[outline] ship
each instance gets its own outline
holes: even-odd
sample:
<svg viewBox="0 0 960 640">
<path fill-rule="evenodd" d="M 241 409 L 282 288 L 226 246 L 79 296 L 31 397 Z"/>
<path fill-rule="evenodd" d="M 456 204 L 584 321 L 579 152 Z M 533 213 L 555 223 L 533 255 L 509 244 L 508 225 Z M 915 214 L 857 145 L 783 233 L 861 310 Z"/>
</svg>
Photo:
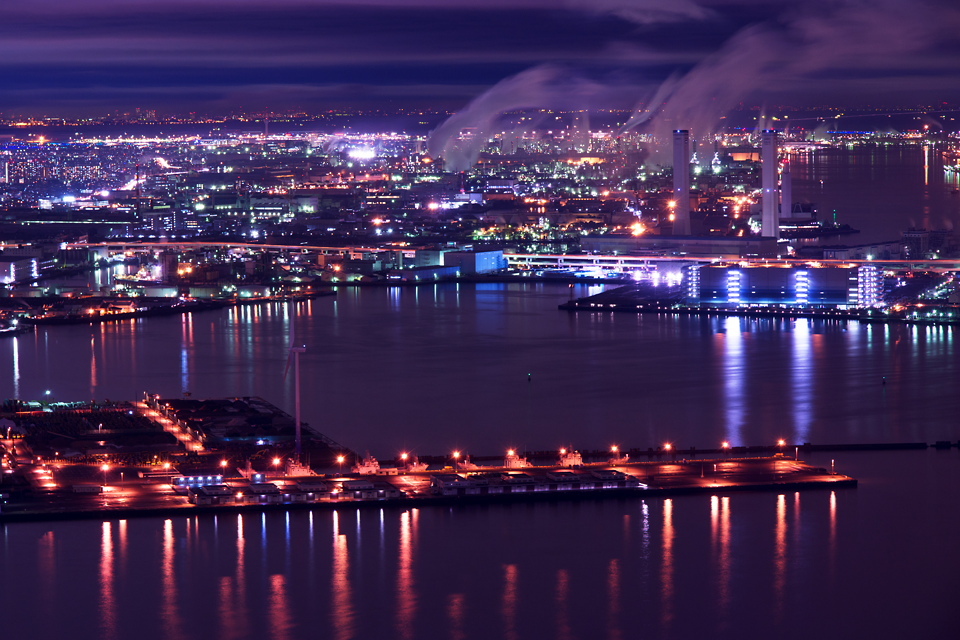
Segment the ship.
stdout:
<svg viewBox="0 0 960 640">
<path fill-rule="evenodd" d="M 819 218 L 817 209 L 813 204 L 805 203 L 794 203 L 788 216 L 779 218 L 780 237 L 787 239 L 815 238 L 859 233 L 859 230 L 837 222 L 835 212 L 832 221 L 824 221 Z"/>
</svg>

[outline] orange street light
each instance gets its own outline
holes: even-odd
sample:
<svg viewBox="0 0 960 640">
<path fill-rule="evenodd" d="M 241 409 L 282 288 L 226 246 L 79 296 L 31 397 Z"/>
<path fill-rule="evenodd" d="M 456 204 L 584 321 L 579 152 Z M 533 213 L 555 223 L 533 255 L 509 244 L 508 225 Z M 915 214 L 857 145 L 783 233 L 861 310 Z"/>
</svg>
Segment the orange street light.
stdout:
<svg viewBox="0 0 960 640">
<path fill-rule="evenodd" d="M 619 452 L 619 448 L 618 445 L 612 445 L 611 448 L 611 452 L 613 453 L 617 453 Z"/>
<path fill-rule="evenodd" d="M 663 445 L 664 450 L 667 451 L 671 451 L 672 449 L 672 444 L 668 442 Z"/>
<path fill-rule="evenodd" d="M 721 443 L 721 448 L 725 450 L 730 448 L 730 443 L 727 441 L 725 441 Z"/>
<path fill-rule="evenodd" d="M 782 447 L 786 445 L 786 441 L 783 439 L 779 439 L 777 443 L 778 447 Z"/>
</svg>

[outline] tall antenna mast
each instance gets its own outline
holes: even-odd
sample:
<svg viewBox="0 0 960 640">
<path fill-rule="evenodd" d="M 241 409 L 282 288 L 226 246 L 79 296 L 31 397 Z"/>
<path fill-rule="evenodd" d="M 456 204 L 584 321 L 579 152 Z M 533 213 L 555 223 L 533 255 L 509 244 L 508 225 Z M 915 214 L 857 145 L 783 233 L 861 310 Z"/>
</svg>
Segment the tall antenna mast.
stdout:
<svg viewBox="0 0 960 640">
<path fill-rule="evenodd" d="M 291 342 L 285 375 L 289 370 L 291 357 L 294 363 L 295 409 L 295 451 L 298 463 L 302 455 L 301 404 L 300 363 L 300 354 L 306 351 L 305 346 L 297 344 L 295 336 L 295 302 L 291 300 L 291 309 L 290 328 Z"/>
</svg>

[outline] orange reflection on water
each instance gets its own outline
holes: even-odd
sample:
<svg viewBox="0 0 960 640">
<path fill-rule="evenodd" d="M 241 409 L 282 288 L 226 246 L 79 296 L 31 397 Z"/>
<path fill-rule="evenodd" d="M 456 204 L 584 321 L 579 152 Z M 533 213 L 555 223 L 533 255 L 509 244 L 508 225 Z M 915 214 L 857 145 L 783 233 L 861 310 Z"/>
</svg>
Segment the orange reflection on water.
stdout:
<svg viewBox="0 0 960 640">
<path fill-rule="evenodd" d="M 333 598 L 332 604 L 334 637 L 340 639 L 346 639 L 354 636 L 354 613 L 352 603 L 352 590 L 349 573 L 350 567 L 349 551 L 346 536 L 340 531 L 340 515 L 338 511 L 333 511 L 333 565 L 331 589 Z"/>
<path fill-rule="evenodd" d="M 163 547 L 161 564 L 162 570 L 162 616 L 167 637 L 182 637 L 181 622 L 177 599 L 177 590 L 175 570 L 175 537 L 172 519 L 165 519 L 163 533 Z"/>
<path fill-rule="evenodd" d="M 774 599 L 775 613 L 778 620 L 782 616 L 786 576 L 787 532 L 787 511 L 786 498 L 785 494 L 779 494 L 777 498 L 775 538 L 774 585 Z"/>
<path fill-rule="evenodd" d="M 731 556 L 730 533 L 730 512 L 729 497 L 711 496 L 711 535 L 717 581 L 717 602 L 722 626 L 726 627 L 727 622 L 726 611 L 730 601 Z"/>
<path fill-rule="evenodd" d="M 236 579 L 236 600 L 239 606 L 240 615 L 241 619 L 240 623 L 246 627 L 246 608 L 245 604 L 246 596 L 245 565 L 245 551 L 246 541 L 244 535 L 243 518 L 242 514 L 237 514 L 237 556 Z"/>
<path fill-rule="evenodd" d="M 49 603 L 54 601 L 54 580 L 56 575 L 55 536 L 54 531 L 48 531 L 41 536 L 38 547 L 39 554 L 40 578 L 42 593 L 44 602 Z"/>
<path fill-rule="evenodd" d="M 721 600 L 721 606 L 725 607 L 729 604 L 730 598 L 731 560 L 731 520 L 730 497 L 722 497 L 721 502 L 720 543 L 720 567 L 722 579 L 720 592 Z"/>
<path fill-rule="evenodd" d="M 463 594 L 450 594 L 448 601 L 448 613 L 450 624 L 450 636 L 452 640 L 463 640 L 467 637 L 464 628 L 465 607 L 464 603 L 465 597 Z"/>
<path fill-rule="evenodd" d="M 128 547 L 128 541 L 127 520 L 121 520 L 118 522 L 119 538 L 119 553 L 118 553 L 121 569 L 125 572 Z"/>
<path fill-rule="evenodd" d="M 518 569 L 516 565 L 505 565 L 505 581 L 503 597 L 502 613 L 504 622 L 505 632 L 505 637 L 509 640 L 518 640 L 519 637 L 516 626 L 516 619 L 518 599 L 517 588 L 517 583 Z"/>
<path fill-rule="evenodd" d="M 662 547 L 661 592 L 662 603 L 661 610 L 661 622 L 666 629 L 673 621 L 674 570 L 673 548 L 675 533 L 672 518 L 673 506 L 672 499 L 665 498 L 663 504 Z"/>
<path fill-rule="evenodd" d="M 573 637 L 569 619 L 569 572 L 565 569 L 560 569 L 557 573 L 557 589 L 556 593 L 557 611 L 557 620 L 558 636 L 559 640 L 569 640 Z"/>
<path fill-rule="evenodd" d="M 219 595 L 218 611 L 221 633 L 220 637 L 226 640 L 234 640 L 242 636 L 242 629 L 239 624 L 239 618 L 235 598 L 233 579 L 228 576 L 221 576 L 219 583 L 218 597 Z"/>
<path fill-rule="evenodd" d="M 96 350 L 95 349 L 95 339 L 93 335 L 91 335 L 90 347 L 91 353 L 90 360 L 91 364 L 90 377 L 90 397 L 96 397 L 96 388 L 98 384 L 97 375 Z"/>
<path fill-rule="evenodd" d="M 796 545 L 800 545 L 801 526 L 800 528 L 801 518 L 801 513 L 800 492 L 794 492 L 794 499 L 793 522 L 793 538 Z"/>
<path fill-rule="evenodd" d="M 282 574 L 275 574 L 270 577 L 269 615 L 270 625 L 270 637 L 279 640 L 285 640 L 291 637 L 290 632 L 293 626 L 292 617 L 286 583 L 286 577 Z"/>
<path fill-rule="evenodd" d="M 620 568 L 618 559 L 611 559 L 608 568 L 608 637 L 615 640 L 622 637 L 622 632 L 620 622 L 621 579 Z"/>
<path fill-rule="evenodd" d="M 102 631 L 101 638 L 116 638 L 117 609 L 114 587 L 114 551 L 111 522 L 103 522 L 101 540 L 100 579 L 100 615 Z"/>
<path fill-rule="evenodd" d="M 412 626 L 416 608 L 416 597 L 413 573 L 414 549 L 416 529 L 416 521 L 419 513 L 416 508 L 401 514 L 400 521 L 399 564 L 397 576 L 397 626 L 398 636 L 405 639 L 414 637 Z"/>
<path fill-rule="evenodd" d="M 831 583 L 835 575 L 837 542 L 837 497 L 835 491 L 831 491 L 829 505 L 829 566 Z"/>
</svg>

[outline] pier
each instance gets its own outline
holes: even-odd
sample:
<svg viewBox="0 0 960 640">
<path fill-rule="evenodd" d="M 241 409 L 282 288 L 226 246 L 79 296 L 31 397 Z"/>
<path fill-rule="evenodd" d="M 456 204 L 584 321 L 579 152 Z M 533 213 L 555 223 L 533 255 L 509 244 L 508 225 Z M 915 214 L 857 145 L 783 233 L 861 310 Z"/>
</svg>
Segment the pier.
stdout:
<svg viewBox="0 0 960 640">
<path fill-rule="evenodd" d="M 279 475 L 245 478 L 228 478 L 212 475 L 200 477 L 188 486 L 171 484 L 175 476 L 133 471 L 104 470 L 88 465 L 37 464 L 23 471 L 30 480 L 29 490 L 5 491 L 0 508 L 0 523 L 43 520 L 119 518 L 296 509 L 327 509 L 341 507 L 426 507 L 431 505 L 504 504 L 513 502 L 610 499 L 642 499 L 677 495 L 720 494 L 742 491 L 793 491 L 857 486 L 856 479 L 780 455 L 761 457 L 716 457 L 649 462 L 596 463 L 576 466 L 478 467 L 467 470 L 449 469 L 408 472 L 394 469 L 378 474 L 336 474 L 290 477 Z"/>
</svg>

